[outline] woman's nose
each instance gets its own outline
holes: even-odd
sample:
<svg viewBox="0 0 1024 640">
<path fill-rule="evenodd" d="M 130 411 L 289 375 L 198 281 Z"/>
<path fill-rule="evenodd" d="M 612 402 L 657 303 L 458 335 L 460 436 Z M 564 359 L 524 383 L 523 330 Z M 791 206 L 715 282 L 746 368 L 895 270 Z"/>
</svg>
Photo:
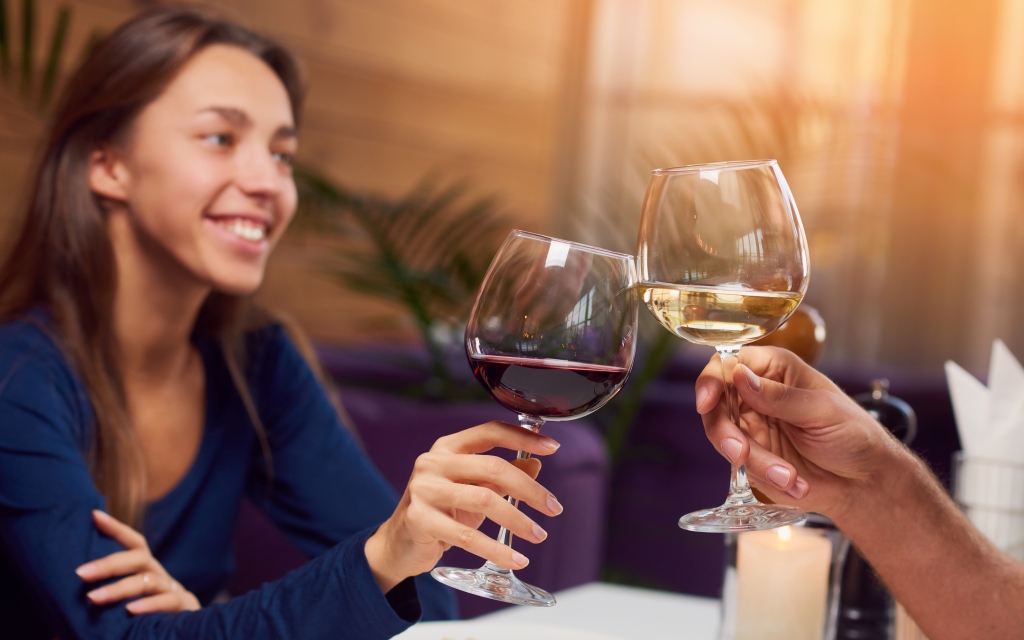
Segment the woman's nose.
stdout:
<svg viewBox="0 0 1024 640">
<path fill-rule="evenodd" d="M 281 190 L 281 184 L 282 178 L 280 168 L 277 161 L 271 153 L 264 151 L 249 153 L 240 159 L 236 181 L 240 189 L 245 193 L 253 197 L 266 198 L 276 196 Z"/>
</svg>

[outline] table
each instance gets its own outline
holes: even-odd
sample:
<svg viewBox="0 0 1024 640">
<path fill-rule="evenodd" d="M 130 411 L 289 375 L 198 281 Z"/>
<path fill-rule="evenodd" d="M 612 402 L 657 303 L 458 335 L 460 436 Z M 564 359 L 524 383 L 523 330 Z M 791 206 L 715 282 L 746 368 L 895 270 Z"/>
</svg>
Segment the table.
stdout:
<svg viewBox="0 0 1024 640">
<path fill-rule="evenodd" d="M 556 627 L 607 634 L 625 639 L 662 640 L 716 640 L 719 623 L 719 600 L 605 583 L 591 583 L 556 593 L 557 604 L 550 608 L 520 607 L 510 608 L 476 618 L 477 622 L 507 623 Z"/>
</svg>

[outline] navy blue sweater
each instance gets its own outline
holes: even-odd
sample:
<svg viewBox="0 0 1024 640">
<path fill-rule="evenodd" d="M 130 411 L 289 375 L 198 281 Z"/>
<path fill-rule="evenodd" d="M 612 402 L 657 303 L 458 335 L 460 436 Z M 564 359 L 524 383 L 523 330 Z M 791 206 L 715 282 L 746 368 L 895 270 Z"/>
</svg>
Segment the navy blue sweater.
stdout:
<svg viewBox="0 0 1024 640">
<path fill-rule="evenodd" d="M 206 373 L 206 418 L 199 454 L 182 480 L 169 493 L 147 506 L 143 531 L 153 552 L 168 572 L 198 597 L 205 607 L 195 613 L 130 615 L 121 603 L 100 607 L 90 604 L 84 594 L 99 584 L 85 585 L 73 571 L 77 566 L 123 549 L 119 544 L 98 532 L 89 512 L 106 504 L 89 475 L 87 457 L 93 432 L 92 410 L 83 385 L 48 332 L 44 313 L 27 320 L 0 325 L 0 638 L 171 638 L 208 639 L 321 638 L 369 640 L 394 636 L 418 620 L 454 617 L 452 592 L 425 575 L 404 581 L 385 597 L 375 582 L 362 550 L 366 539 L 394 510 L 396 497 L 342 424 L 321 385 L 280 327 L 274 325 L 248 336 L 250 355 L 247 370 L 251 392 L 272 449 L 273 483 L 268 484 L 263 457 L 253 428 L 216 343 L 196 336 Z M 311 561 L 279 580 L 222 604 L 209 604 L 226 584 L 233 569 L 232 540 L 242 496 L 248 495 Z"/>
</svg>

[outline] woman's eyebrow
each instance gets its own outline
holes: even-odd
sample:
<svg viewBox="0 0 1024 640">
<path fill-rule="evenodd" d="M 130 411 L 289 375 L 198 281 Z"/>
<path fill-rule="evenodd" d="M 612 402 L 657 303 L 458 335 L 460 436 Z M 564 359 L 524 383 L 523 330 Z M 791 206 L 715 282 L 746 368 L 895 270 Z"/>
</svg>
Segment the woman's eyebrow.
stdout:
<svg viewBox="0 0 1024 640">
<path fill-rule="evenodd" d="M 282 139 L 297 138 L 297 129 L 293 126 L 287 125 L 283 125 L 275 131 L 273 138 L 276 139 Z"/>
<path fill-rule="evenodd" d="M 199 113 L 212 112 L 217 114 L 234 125 L 240 128 L 250 128 L 253 124 L 251 119 L 248 114 L 244 111 L 235 107 L 216 106 L 212 106 L 200 110 Z M 297 138 L 297 131 L 295 127 L 291 125 L 281 125 L 275 132 L 273 137 L 276 139 L 287 138 Z"/>
<path fill-rule="evenodd" d="M 247 128 L 252 125 L 252 121 L 248 114 L 242 110 L 234 107 L 212 106 L 200 110 L 199 113 L 213 112 L 217 114 L 234 125 L 243 128 Z"/>
</svg>

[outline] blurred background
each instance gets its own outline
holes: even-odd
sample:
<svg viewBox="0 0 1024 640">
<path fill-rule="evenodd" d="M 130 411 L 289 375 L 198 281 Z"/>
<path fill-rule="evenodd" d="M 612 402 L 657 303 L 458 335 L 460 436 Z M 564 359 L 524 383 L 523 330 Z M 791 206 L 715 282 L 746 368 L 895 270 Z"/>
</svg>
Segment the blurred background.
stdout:
<svg viewBox="0 0 1024 640">
<path fill-rule="evenodd" d="M 367 394 L 344 394 L 346 381 L 373 379 L 365 367 L 397 349 L 411 362 L 429 346 L 432 373 L 420 379 L 391 362 L 377 389 L 420 388 L 419 399 L 472 400 L 444 379 L 469 373 L 458 355 L 460 325 L 489 256 L 509 228 L 516 227 L 632 252 L 646 178 L 655 167 L 749 158 L 778 158 L 808 227 L 813 276 L 806 300 L 825 318 L 828 338 L 821 365 L 853 392 L 881 372 L 893 379 L 893 393 L 917 400 L 924 443 L 940 467 L 956 445 L 940 366 L 951 358 L 973 371 L 985 370 L 992 338 L 1002 337 L 1017 354 L 1024 353 L 1024 250 L 1024 0 L 288 0 L 214 2 L 225 14 L 288 45 L 304 61 L 310 88 L 299 153 L 305 213 L 275 255 L 260 299 L 294 317 L 315 341 L 372 453 L 379 409 L 360 407 Z M 708 356 L 649 326 L 633 386 L 594 419 L 607 447 L 588 463 L 598 479 L 600 535 L 598 567 L 606 578 L 714 595 L 718 583 L 687 581 L 688 568 L 664 570 L 663 544 L 711 545 L 673 528 L 693 481 L 671 476 L 679 467 L 705 478 L 724 496 L 726 467 L 716 460 L 706 470 L 685 456 L 714 455 L 700 435 L 686 446 L 643 435 L 661 419 L 673 430 L 692 413 L 692 376 Z M 0 221 L 12 223 L 51 94 L 96 38 L 151 2 L 120 0 L 4 0 L 0 44 Z M 669 522 L 647 526 L 638 506 L 647 499 Z M 377 462 L 401 485 L 406 463 Z M 648 548 L 650 558 L 632 558 L 613 541 Z M 671 475 L 636 479 L 629 464 L 650 472 Z M 448 417 L 437 418 L 440 435 L 454 427 Z"/>
<path fill-rule="evenodd" d="M 809 231 L 814 275 L 807 299 L 829 322 L 828 362 L 880 362 L 925 369 L 952 357 L 972 369 L 984 368 L 991 339 L 999 335 L 1020 351 L 1024 333 L 1013 330 L 1024 299 L 1023 217 L 1018 215 L 1024 93 L 1024 3 L 1017 0 L 660 0 L 293 0 L 216 2 L 226 13 L 284 42 L 303 58 L 310 80 L 310 97 L 301 144 L 300 160 L 348 188 L 400 197 L 429 174 L 469 181 L 479 194 L 498 196 L 510 225 L 631 250 L 639 205 L 649 170 L 660 166 L 754 157 L 777 157 L 788 177 Z M 416 337 L 409 324 L 378 322 L 380 315 L 402 315 L 373 296 L 355 295 L 320 275 L 306 277 L 302 252 L 286 247 L 279 252 L 263 295 L 267 302 L 292 311 L 316 338 L 334 343 Z M 0 216 L 11 217 L 40 127 L 34 110 L 19 101 L 23 23 L 20 0 L 6 0 L 11 89 L 0 98 Z M 93 33 L 108 30 L 149 2 L 118 0 L 36 0 L 32 65 L 42 74 L 60 7 L 72 10 L 57 73 L 66 75 Z"/>
</svg>

